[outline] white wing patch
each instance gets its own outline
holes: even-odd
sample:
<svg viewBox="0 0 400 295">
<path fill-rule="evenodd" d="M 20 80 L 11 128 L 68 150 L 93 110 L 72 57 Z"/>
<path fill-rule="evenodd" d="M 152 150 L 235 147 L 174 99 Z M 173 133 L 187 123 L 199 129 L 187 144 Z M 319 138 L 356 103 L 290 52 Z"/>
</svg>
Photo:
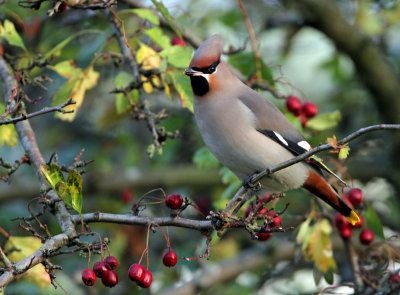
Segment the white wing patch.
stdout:
<svg viewBox="0 0 400 295">
<path fill-rule="evenodd" d="M 310 144 L 308 142 L 304 141 L 301 141 L 296 144 L 307 151 L 309 151 L 311 148 Z"/>
<path fill-rule="evenodd" d="M 278 133 L 274 131 L 273 132 L 278 139 L 285 145 L 287 146 L 289 145 L 287 141 Z"/>
</svg>

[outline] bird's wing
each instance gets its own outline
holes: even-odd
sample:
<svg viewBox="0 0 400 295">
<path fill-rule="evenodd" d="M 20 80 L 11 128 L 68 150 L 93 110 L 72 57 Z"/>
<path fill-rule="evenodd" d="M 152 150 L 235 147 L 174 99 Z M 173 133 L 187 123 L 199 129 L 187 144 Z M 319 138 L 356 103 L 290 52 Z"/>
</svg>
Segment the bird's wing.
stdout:
<svg viewBox="0 0 400 295">
<path fill-rule="evenodd" d="M 310 150 L 311 146 L 305 139 L 298 130 L 283 114 L 278 108 L 261 95 L 244 85 L 239 93 L 239 100 L 248 108 L 249 108 L 256 118 L 255 126 L 256 130 L 272 139 L 288 150 L 296 156 L 304 153 Z M 307 161 L 319 174 L 323 176 L 323 170 L 334 176 L 343 182 L 338 176 L 322 163 L 314 160 Z"/>
</svg>

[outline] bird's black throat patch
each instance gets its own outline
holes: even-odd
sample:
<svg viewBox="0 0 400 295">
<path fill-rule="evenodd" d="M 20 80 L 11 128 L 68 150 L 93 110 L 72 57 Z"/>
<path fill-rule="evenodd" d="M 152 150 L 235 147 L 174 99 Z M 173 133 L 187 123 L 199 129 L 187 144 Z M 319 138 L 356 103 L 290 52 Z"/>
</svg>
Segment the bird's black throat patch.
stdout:
<svg viewBox="0 0 400 295">
<path fill-rule="evenodd" d="M 202 96 L 206 94 L 209 90 L 209 84 L 206 78 L 205 78 L 201 76 L 190 76 L 191 84 L 194 94 L 198 96 Z"/>
</svg>

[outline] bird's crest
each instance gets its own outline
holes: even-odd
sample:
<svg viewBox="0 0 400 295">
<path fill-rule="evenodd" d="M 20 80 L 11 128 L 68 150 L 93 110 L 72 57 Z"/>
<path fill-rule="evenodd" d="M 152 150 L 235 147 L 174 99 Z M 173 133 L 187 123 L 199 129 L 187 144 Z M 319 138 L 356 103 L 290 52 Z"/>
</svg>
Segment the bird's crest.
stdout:
<svg viewBox="0 0 400 295">
<path fill-rule="evenodd" d="M 223 45 L 220 35 L 214 35 L 209 37 L 206 41 L 202 43 L 195 53 L 190 64 L 190 67 L 205 68 L 209 66 L 215 62 L 219 60 L 222 53 L 222 49 Z"/>
</svg>

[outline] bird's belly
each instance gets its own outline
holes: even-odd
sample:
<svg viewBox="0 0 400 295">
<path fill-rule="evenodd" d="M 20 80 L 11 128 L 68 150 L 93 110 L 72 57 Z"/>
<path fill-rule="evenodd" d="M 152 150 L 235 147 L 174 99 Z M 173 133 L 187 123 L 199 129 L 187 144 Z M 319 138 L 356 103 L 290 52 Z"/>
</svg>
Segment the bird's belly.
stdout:
<svg viewBox="0 0 400 295">
<path fill-rule="evenodd" d="M 291 153 L 274 141 L 246 124 L 237 124 L 233 125 L 229 120 L 213 120 L 209 117 L 207 121 L 197 120 L 199 128 L 205 143 L 210 150 L 222 164 L 230 169 L 241 180 L 252 174 L 274 166 L 287 160 L 294 157 Z M 302 163 L 298 163 L 275 173 L 262 179 L 261 183 L 263 187 L 272 191 L 284 191 L 302 186 L 308 175 L 308 168 L 306 164 Z"/>
</svg>

